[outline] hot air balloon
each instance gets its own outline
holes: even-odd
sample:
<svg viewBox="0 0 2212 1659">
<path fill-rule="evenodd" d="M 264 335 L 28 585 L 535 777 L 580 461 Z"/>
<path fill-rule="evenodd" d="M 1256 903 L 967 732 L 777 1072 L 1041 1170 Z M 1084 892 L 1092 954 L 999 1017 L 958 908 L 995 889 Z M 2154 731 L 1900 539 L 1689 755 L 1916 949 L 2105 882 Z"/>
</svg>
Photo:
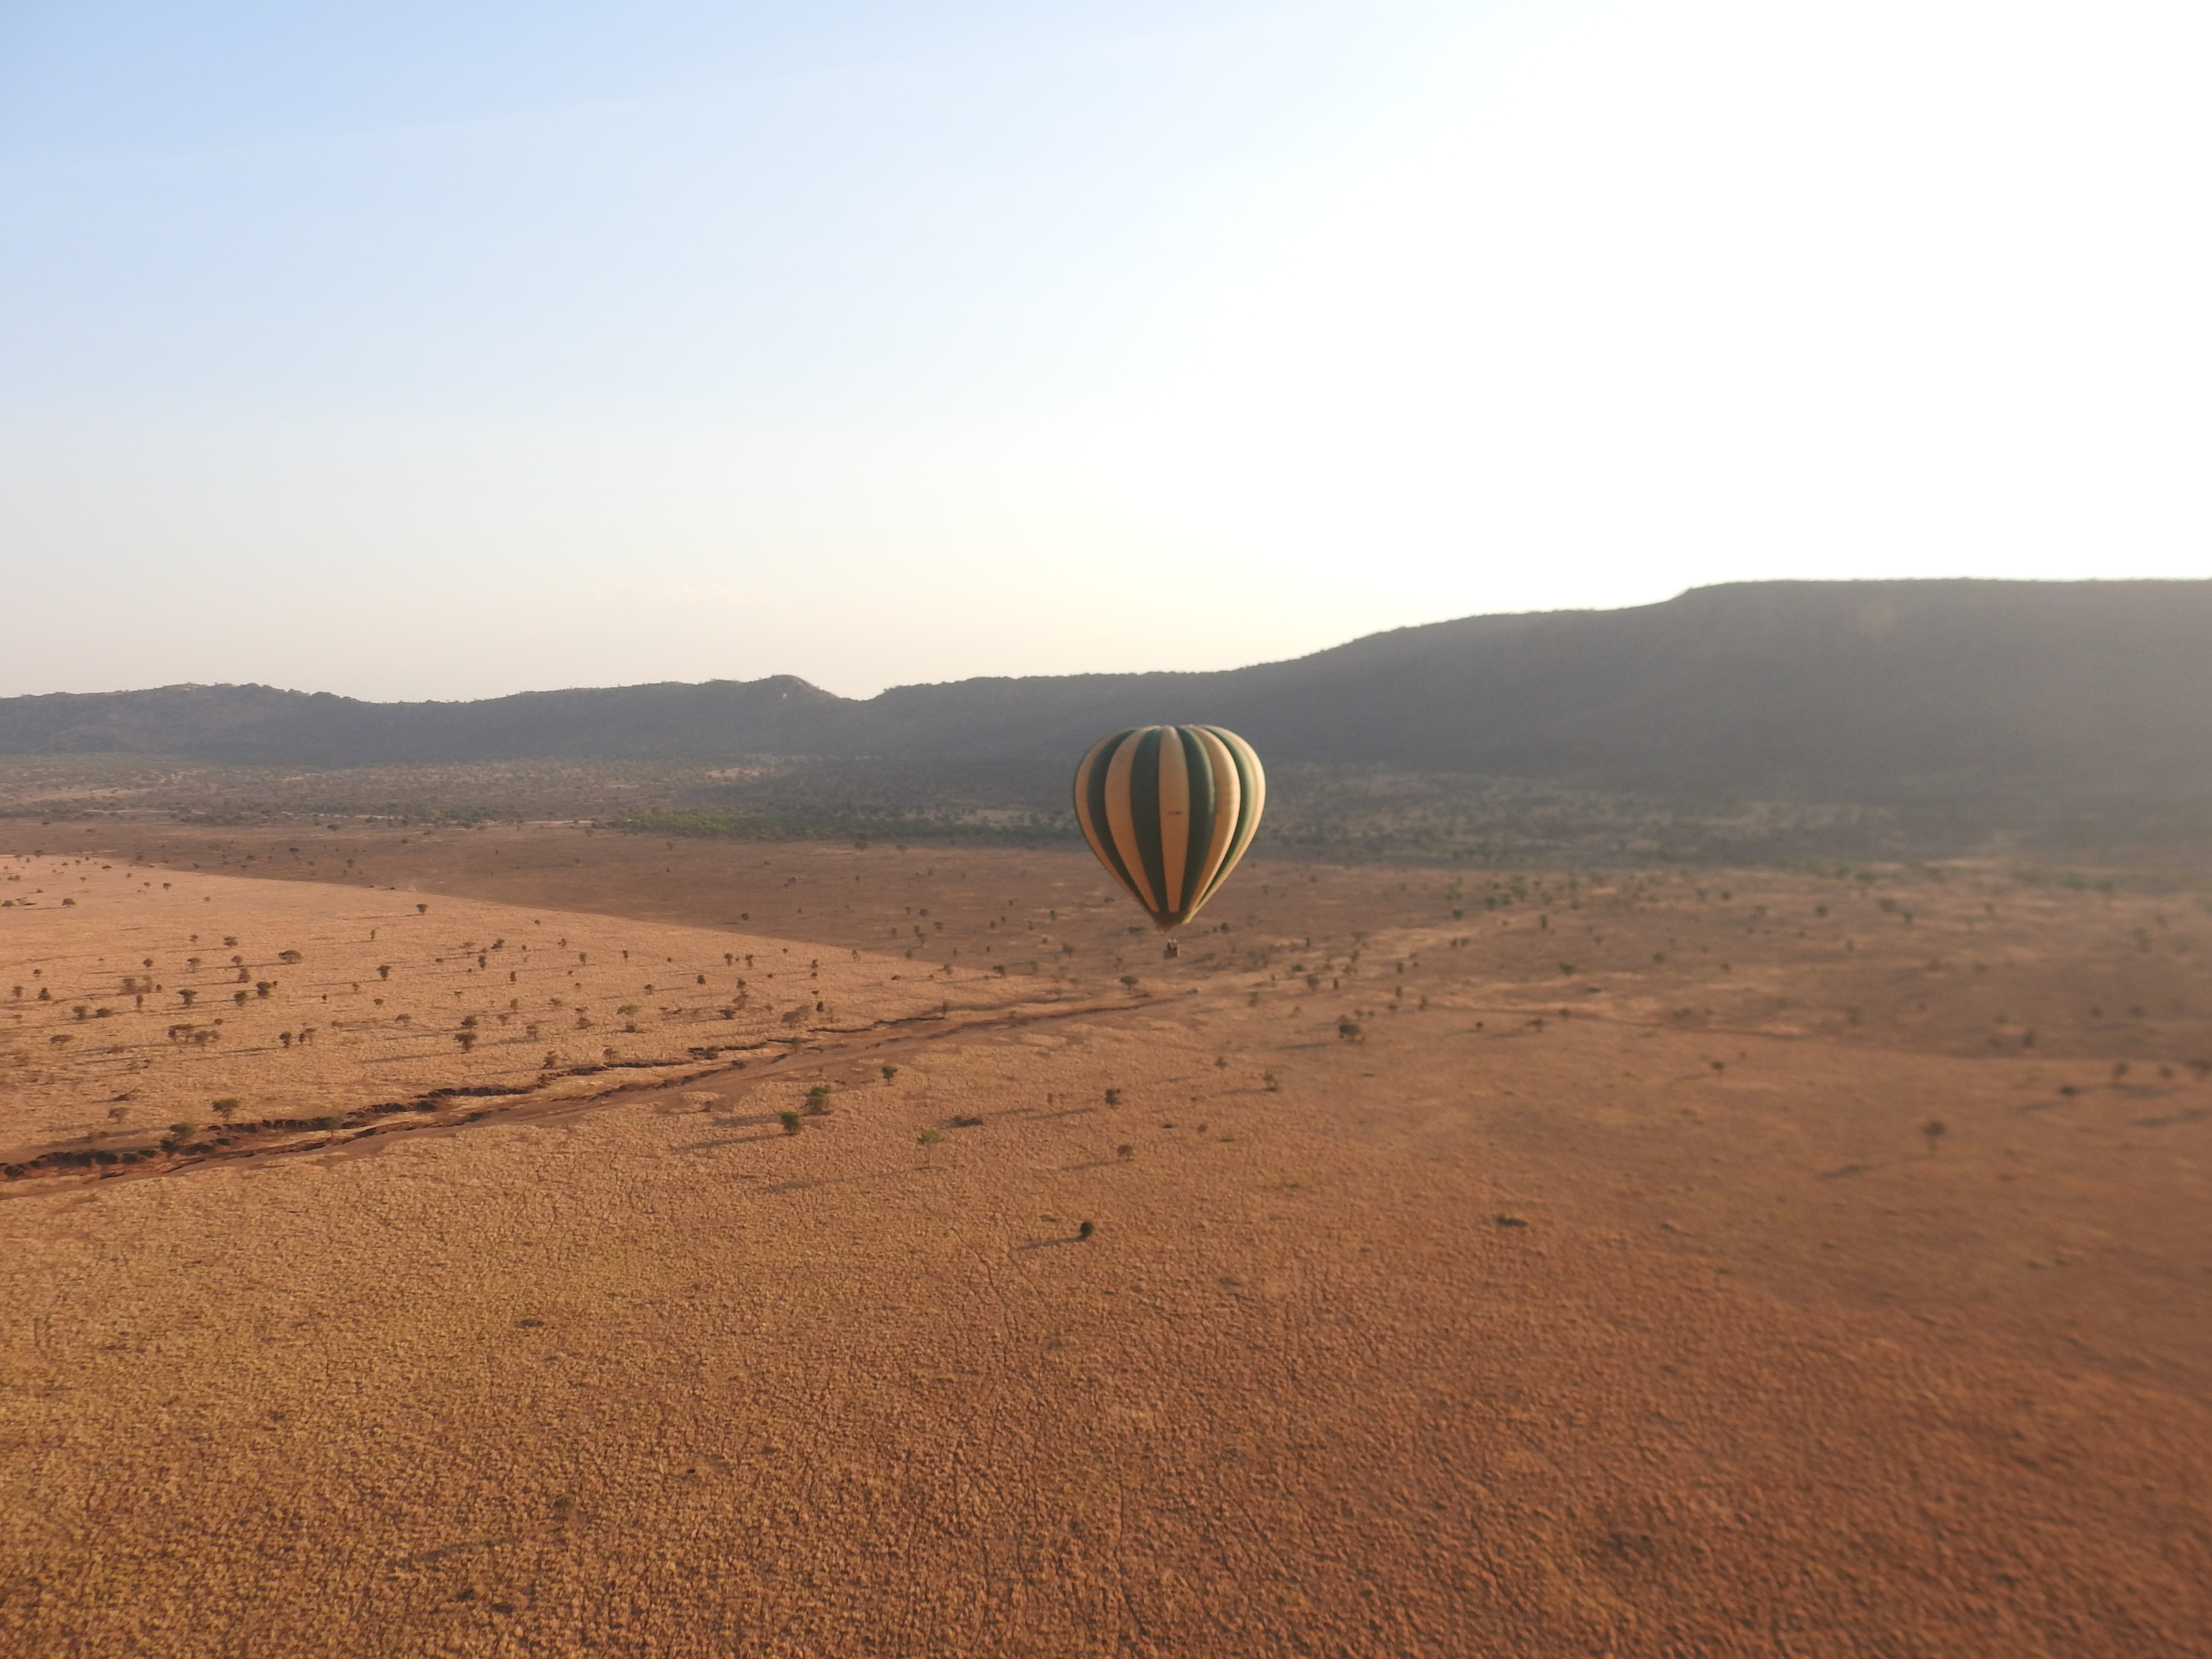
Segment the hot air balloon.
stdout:
<svg viewBox="0 0 2212 1659">
<path fill-rule="evenodd" d="M 1100 862 L 1146 911 L 1164 934 L 1190 921 L 1230 875 L 1254 838 L 1264 802 L 1265 783 L 1261 765 L 1249 743 L 1220 727 L 1194 725 L 1146 726 L 1118 732 L 1095 744 L 1079 763 L 1073 780 L 1074 807 L 1082 830 Z"/>
</svg>

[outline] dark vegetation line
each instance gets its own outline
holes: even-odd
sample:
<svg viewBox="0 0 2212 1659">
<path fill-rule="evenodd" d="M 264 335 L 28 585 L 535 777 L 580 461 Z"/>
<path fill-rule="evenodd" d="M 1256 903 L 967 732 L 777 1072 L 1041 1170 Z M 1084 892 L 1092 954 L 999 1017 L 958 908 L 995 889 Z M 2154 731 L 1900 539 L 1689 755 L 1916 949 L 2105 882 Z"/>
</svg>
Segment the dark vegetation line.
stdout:
<svg viewBox="0 0 2212 1659">
<path fill-rule="evenodd" d="M 1019 814 L 1020 822 L 1000 823 L 933 814 L 923 811 L 864 813 L 752 811 L 706 809 L 641 811 L 603 821 L 600 827 L 628 831 L 694 838 L 764 842 L 851 841 L 858 849 L 888 841 L 903 849 L 908 843 L 939 843 L 990 847 L 1017 847 L 1080 844 L 1080 835 L 1070 817 L 1056 820 L 1038 813 Z"/>
<path fill-rule="evenodd" d="M 487 1085 L 435 1088 L 404 1102 L 386 1103 L 315 1118 L 269 1118 L 222 1127 L 211 1139 L 185 1143 L 173 1139 L 138 1148 L 58 1148 L 23 1161 L 0 1164 L 0 1181 L 13 1183 L 87 1174 L 105 1179 L 173 1173 L 212 1162 L 337 1148 L 383 1134 L 428 1128 L 454 1128 L 549 1104 L 558 1110 L 583 1109 L 621 1094 L 677 1086 L 747 1069 L 749 1060 L 726 1060 L 725 1054 L 782 1048 L 766 1062 L 775 1066 L 805 1054 L 827 1062 L 882 1047 L 860 1042 L 817 1047 L 819 1035 L 859 1038 L 887 1032 L 902 1042 L 933 1042 L 968 1033 L 1150 1006 L 1160 998 L 1143 997 L 1050 1006 L 1032 1003 L 1002 1005 L 979 1018 L 953 1021 L 951 1010 L 878 1021 L 854 1028 L 818 1028 L 811 1036 L 689 1048 L 686 1060 L 663 1058 L 591 1063 L 544 1072 L 532 1083 L 514 1086 Z M 531 1098 L 564 1079 L 625 1071 L 656 1073 L 651 1079 L 616 1085 L 598 1094 L 544 1102 Z M 453 1102 L 483 1098 L 502 1099 L 508 1104 L 453 1113 Z M 322 1138 L 277 1143 L 276 1136 L 316 1134 Z M 699 1068 L 669 1076 L 667 1069 L 688 1065 Z M 18 1186 L 16 1195 L 44 1188 Z M 901 1030 L 936 1025 L 937 1030 Z"/>
</svg>

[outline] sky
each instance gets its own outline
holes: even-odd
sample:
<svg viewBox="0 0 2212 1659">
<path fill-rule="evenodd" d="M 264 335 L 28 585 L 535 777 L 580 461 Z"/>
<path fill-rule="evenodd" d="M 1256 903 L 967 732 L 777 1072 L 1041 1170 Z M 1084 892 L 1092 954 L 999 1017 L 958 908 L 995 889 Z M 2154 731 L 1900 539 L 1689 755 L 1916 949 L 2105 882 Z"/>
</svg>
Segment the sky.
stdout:
<svg viewBox="0 0 2212 1659">
<path fill-rule="evenodd" d="M 806 7 L 695 0 L 0 1 L 0 695 L 246 680 L 389 700 L 793 672 L 844 695 L 967 676 L 1224 667 L 1296 655 L 1376 630 L 1480 612 L 1641 605 L 1719 580 L 1835 577 L 2212 578 L 2212 8 L 2159 0 L 1366 0 L 829 1 Z"/>
</svg>

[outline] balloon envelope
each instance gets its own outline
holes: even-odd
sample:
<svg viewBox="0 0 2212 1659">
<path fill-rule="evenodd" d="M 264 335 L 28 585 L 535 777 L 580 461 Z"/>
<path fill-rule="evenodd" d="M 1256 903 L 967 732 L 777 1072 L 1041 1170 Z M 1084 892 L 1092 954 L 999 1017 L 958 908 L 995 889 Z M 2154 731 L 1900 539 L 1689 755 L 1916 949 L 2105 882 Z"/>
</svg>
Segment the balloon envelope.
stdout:
<svg viewBox="0 0 2212 1659">
<path fill-rule="evenodd" d="M 1251 842 L 1264 805 L 1265 780 L 1258 757 L 1244 740 L 1218 726 L 1155 726 L 1120 732 L 1095 744 L 1075 770 L 1074 807 L 1085 836 L 1101 862 L 1165 933 L 1189 921 L 1222 884 Z"/>
</svg>

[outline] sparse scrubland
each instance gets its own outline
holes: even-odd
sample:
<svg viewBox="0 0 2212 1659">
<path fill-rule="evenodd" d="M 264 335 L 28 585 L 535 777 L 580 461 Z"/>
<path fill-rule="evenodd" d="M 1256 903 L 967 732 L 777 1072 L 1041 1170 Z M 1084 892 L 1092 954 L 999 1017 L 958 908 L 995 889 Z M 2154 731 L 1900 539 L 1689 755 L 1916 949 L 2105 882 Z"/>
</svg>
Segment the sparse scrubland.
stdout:
<svg viewBox="0 0 2212 1659">
<path fill-rule="evenodd" d="M 1063 758 L 892 761 L 766 755 L 717 762 L 569 759 L 285 768 L 105 754 L 0 756 L 0 821 L 130 840 L 143 825 L 278 831 L 334 823 L 347 831 L 585 823 L 682 840 L 876 842 L 939 847 L 1079 848 Z M 2097 866 L 2113 860 L 2172 872 L 2196 868 L 2212 811 L 2203 799 L 2027 790 L 1869 800 L 1841 786 L 1826 800 L 1741 789 L 1602 787 L 1376 762 L 1274 763 L 1260 852 L 1336 862 L 1414 863 L 1492 873 L 1540 867 L 1808 867 L 1849 862 L 1991 861 Z"/>
<path fill-rule="evenodd" d="M 2184 882 L 1974 862 L 1670 869 L 1631 861 L 1462 868 L 1255 860 L 1192 928 L 1176 961 L 1081 851 L 324 821 L 222 824 L 148 818 L 0 823 L 0 1648 L 12 1654 L 451 1653 L 2175 1656 L 2212 1629 L 2212 906 Z"/>
</svg>

